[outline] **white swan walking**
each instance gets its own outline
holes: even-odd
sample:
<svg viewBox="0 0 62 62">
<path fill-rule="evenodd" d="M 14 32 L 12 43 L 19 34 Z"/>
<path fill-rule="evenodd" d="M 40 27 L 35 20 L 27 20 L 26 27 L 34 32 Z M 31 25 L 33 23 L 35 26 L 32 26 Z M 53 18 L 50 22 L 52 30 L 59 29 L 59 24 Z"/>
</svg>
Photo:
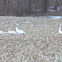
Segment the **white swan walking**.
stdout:
<svg viewBox="0 0 62 62">
<path fill-rule="evenodd" d="M 62 34 L 61 27 L 61 23 L 59 29 L 59 34 Z"/>
<path fill-rule="evenodd" d="M 16 29 L 17 34 L 20 34 L 18 35 L 22 34 L 26 34 L 23 30 L 19 30 L 18 26 L 20 26 L 16 23 L 17 26 Z"/>
</svg>

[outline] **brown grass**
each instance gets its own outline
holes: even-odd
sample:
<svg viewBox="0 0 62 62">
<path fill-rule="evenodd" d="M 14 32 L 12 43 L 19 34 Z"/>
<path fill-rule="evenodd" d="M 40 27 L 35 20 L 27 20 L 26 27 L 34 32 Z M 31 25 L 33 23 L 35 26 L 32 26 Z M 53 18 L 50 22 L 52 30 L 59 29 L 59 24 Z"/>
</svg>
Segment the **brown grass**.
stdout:
<svg viewBox="0 0 62 62">
<path fill-rule="evenodd" d="M 0 61 L 3 62 L 48 62 L 50 61 L 55 62 L 55 56 L 58 55 L 56 56 L 61 57 L 62 53 L 62 35 L 59 35 L 58 31 L 59 25 L 61 22 L 62 24 L 62 19 L 58 20 L 60 19 L 52 19 L 48 17 L 7 17 L 9 16 L 3 17 L 1 15 L 0 20 L 0 30 L 7 31 L 8 31 L 9 27 L 9 23 L 11 26 L 11 30 L 15 30 L 16 25 L 13 23 L 17 23 L 19 24 L 19 28 L 25 31 L 26 33 L 26 35 L 14 35 L 8 34 L 0 35 Z M 57 62 L 58 61 L 59 62 L 62 60 L 58 58 Z M 50 58 L 51 57 L 53 58 Z"/>
</svg>

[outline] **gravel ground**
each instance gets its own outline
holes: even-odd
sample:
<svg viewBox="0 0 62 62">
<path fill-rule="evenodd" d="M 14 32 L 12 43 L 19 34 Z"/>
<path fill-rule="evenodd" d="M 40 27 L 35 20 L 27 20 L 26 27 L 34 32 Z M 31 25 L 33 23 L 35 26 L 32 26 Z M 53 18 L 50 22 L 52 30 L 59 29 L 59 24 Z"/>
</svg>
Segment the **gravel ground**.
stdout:
<svg viewBox="0 0 62 62">
<path fill-rule="evenodd" d="M 6 16 L 4 17 L 0 16 L 0 30 L 6 31 L 7 32 L 9 28 L 9 24 L 11 26 L 11 30 L 15 30 L 16 25 L 13 23 L 17 23 L 19 24 L 19 28 L 26 32 L 26 35 L 18 35 L 4 34 L 1 35 L 0 33 L 0 62 L 56 62 L 54 61 L 58 62 L 62 62 L 62 35 L 61 35 L 58 33 L 59 25 L 60 24 L 62 23 L 62 19 L 52 19 L 48 17 L 13 17 L 9 16 L 11 17 Z"/>
</svg>

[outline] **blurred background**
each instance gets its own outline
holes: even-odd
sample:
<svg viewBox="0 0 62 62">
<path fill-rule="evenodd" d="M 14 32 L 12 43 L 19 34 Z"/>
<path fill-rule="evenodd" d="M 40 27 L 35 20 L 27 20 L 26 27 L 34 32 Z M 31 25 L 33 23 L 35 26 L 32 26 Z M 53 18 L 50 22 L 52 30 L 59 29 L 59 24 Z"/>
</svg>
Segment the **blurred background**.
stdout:
<svg viewBox="0 0 62 62">
<path fill-rule="evenodd" d="M 0 16 L 61 16 L 62 14 L 62 0 L 0 0 Z"/>
</svg>

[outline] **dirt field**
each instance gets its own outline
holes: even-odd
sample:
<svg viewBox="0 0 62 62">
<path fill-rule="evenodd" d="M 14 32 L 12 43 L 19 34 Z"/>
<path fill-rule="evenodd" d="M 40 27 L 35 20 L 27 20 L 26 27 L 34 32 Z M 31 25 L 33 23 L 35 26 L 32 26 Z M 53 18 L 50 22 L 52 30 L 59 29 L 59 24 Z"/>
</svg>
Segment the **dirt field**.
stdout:
<svg viewBox="0 0 62 62">
<path fill-rule="evenodd" d="M 11 30 L 15 30 L 16 25 L 13 23 L 17 23 L 19 24 L 19 28 L 26 32 L 26 35 L 17 35 L 5 34 L 1 35 L 0 33 L 0 62 L 56 62 L 54 61 L 58 62 L 62 62 L 62 34 L 61 36 L 58 32 L 59 26 L 59 24 L 62 24 L 62 19 L 58 20 L 60 19 L 52 19 L 48 17 L 10 17 L 6 16 L 8 17 L 2 17 L 1 15 L 0 20 L 0 30 L 6 31 L 7 32 L 9 28 L 9 24 L 11 26 Z"/>
</svg>

